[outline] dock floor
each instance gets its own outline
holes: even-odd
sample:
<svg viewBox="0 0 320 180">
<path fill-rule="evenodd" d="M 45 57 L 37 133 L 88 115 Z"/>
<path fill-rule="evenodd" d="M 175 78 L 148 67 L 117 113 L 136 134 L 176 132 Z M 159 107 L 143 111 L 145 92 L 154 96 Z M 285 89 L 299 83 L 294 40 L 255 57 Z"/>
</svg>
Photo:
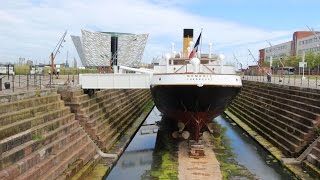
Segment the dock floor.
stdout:
<svg viewBox="0 0 320 180">
<path fill-rule="evenodd" d="M 179 143 L 179 153 L 178 158 L 179 166 L 178 171 L 179 169 L 179 176 L 178 174 L 179 179 L 188 180 L 207 180 L 205 179 L 212 180 L 220 180 L 222 179 L 222 175 L 220 169 L 220 165 L 212 149 L 207 143 L 201 143 L 201 151 L 199 152 L 204 152 L 204 156 L 195 156 L 190 152 L 195 150 L 191 146 L 190 148 L 190 143 L 187 141 L 183 141 Z"/>
</svg>

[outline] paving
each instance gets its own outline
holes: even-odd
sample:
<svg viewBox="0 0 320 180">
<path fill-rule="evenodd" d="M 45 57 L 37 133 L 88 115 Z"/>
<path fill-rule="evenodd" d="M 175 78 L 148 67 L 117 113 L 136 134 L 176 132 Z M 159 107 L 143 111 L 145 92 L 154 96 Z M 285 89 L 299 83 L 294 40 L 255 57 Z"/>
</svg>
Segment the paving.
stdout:
<svg viewBox="0 0 320 180">
<path fill-rule="evenodd" d="M 26 76 L 28 75 L 22 75 L 10 76 L 8 79 L 8 76 L 0 75 L 0 78 L 2 78 L 2 90 L 0 90 L 0 95 L 3 94 L 5 95 L 8 94 L 18 93 L 32 91 L 40 89 L 42 90 L 44 89 L 48 89 L 56 87 L 58 85 L 63 85 L 76 86 L 79 84 L 78 79 L 78 75 L 61 75 L 57 78 L 58 77 L 53 77 L 50 83 L 50 76 L 48 75 L 38 75 L 36 76 L 32 75 Z M 10 83 L 10 88 L 6 90 L 5 83 Z"/>
<path fill-rule="evenodd" d="M 305 76 L 304 80 L 301 76 L 290 75 L 290 76 L 281 77 L 277 76 L 271 78 L 271 82 L 268 83 L 276 84 L 292 86 L 307 88 L 318 89 L 320 89 L 320 76 L 316 77 L 313 77 Z M 268 82 L 266 76 L 250 76 L 244 75 L 246 76 L 242 76 L 243 81 L 244 80 L 262 82 Z"/>
<path fill-rule="evenodd" d="M 199 143 L 194 142 L 190 141 L 183 141 L 179 143 L 179 153 L 178 158 L 179 166 L 178 171 L 179 169 L 179 179 L 188 180 L 222 180 L 222 175 L 220 169 L 220 165 L 215 155 L 209 142 L 205 142 L 203 141 Z"/>
</svg>

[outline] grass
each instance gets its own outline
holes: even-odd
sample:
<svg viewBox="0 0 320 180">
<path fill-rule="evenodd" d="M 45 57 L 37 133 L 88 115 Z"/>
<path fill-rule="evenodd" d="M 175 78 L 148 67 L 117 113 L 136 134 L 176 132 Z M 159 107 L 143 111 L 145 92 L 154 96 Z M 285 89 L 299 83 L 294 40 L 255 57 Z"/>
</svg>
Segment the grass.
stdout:
<svg viewBox="0 0 320 180">
<path fill-rule="evenodd" d="M 87 69 L 69 68 L 60 68 L 60 75 L 77 74 L 92 73 L 96 73 L 99 71 L 96 69 Z M 15 75 L 25 75 L 30 74 L 30 66 L 26 65 L 18 65 L 16 66 L 15 67 Z M 49 73 L 50 67 L 45 67 L 44 70 L 44 74 L 48 74 Z"/>
<path fill-rule="evenodd" d="M 32 134 L 32 140 L 42 140 L 44 137 L 40 134 Z"/>
</svg>

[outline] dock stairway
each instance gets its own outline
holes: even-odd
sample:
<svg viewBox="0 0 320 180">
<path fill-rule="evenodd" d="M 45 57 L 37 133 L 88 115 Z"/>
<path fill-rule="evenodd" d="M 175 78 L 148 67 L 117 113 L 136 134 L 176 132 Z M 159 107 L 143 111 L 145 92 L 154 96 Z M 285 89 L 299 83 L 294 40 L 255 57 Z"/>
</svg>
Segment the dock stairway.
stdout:
<svg viewBox="0 0 320 180">
<path fill-rule="evenodd" d="M 266 83 L 243 81 L 243 87 L 241 92 L 235 99 L 232 104 L 228 107 L 229 111 L 246 123 L 257 132 L 264 137 L 278 148 L 288 157 L 298 157 L 304 150 L 315 138 L 316 130 L 320 124 L 320 95 L 316 93 L 297 89 L 292 89 L 288 87 L 283 87 Z"/>
<path fill-rule="evenodd" d="M 149 89 L 110 89 L 98 91 L 92 96 L 84 94 L 82 90 L 78 90 L 66 92 L 61 92 L 62 97 L 65 101 L 67 106 L 70 106 L 72 112 L 76 113 L 76 118 L 85 129 L 92 139 L 104 153 L 109 153 L 108 152 L 126 130 L 143 111 L 144 106 L 152 101 L 151 94 Z"/>
<path fill-rule="evenodd" d="M 32 97 L 9 102 L 1 103 L 0 108 L 0 179 L 8 180 L 31 179 L 70 179 L 82 167 L 86 165 L 96 154 L 95 146 L 78 122 L 75 119 L 75 114 L 71 113 L 70 107 L 65 106 L 60 96 L 56 91 L 45 95 L 38 94 Z"/>
</svg>

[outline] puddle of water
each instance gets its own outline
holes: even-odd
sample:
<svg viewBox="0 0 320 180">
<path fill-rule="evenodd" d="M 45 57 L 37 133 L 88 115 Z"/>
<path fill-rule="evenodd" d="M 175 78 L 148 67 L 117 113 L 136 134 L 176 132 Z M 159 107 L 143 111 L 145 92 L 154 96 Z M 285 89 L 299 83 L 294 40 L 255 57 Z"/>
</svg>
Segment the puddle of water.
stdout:
<svg viewBox="0 0 320 180">
<path fill-rule="evenodd" d="M 131 179 L 137 180 L 142 178 L 147 171 L 151 170 L 152 164 L 154 160 L 153 153 L 155 146 L 156 141 L 157 133 L 146 134 L 142 133 L 144 128 L 145 130 L 149 126 L 142 126 L 137 133 L 119 160 L 106 179 L 108 180 Z M 145 121 L 143 125 L 153 124 L 157 121 L 161 120 L 160 112 L 155 107 Z M 150 132 L 152 132 L 152 128 Z"/>
<path fill-rule="evenodd" d="M 240 164 L 244 166 L 252 173 L 256 175 L 259 179 L 266 180 L 271 180 L 292 179 L 292 178 L 285 169 L 282 168 L 279 162 L 275 161 L 275 159 L 264 149 L 256 142 L 250 137 L 239 127 L 231 124 L 232 122 L 224 117 L 220 116 L 214 119 L 225 128 L 226 128 L 226 132 L 225 136 L 230 140 L 230 145 L 235 155 L 235 160 Z"/>
</svg>

